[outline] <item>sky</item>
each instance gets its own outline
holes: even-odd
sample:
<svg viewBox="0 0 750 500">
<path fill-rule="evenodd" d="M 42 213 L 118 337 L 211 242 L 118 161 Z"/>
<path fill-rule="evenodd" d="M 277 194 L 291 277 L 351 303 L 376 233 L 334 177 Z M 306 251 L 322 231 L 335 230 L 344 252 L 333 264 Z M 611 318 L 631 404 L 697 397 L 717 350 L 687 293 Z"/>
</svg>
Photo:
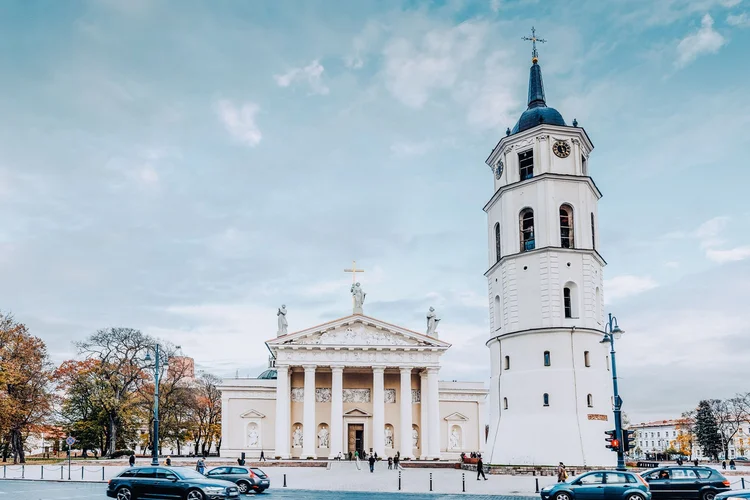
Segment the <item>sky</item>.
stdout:
<svg viewBox="0 0 750 500">
<path fill-rule="evenodd" d="M 600 252 L 606 260 L 604 302 L 626 333 L 617 345 L 624 408 L 634 422 L 673 417 L 707 397 L 723 398 L 748 389 L 750 345 L 750 210 L 747 205 L 750 50 L 750 0 L 456 1 L 256 2 L 23 0 L 0 2 L 0 65 L 0 310 L 11 313 L 45 341 L 55 362 L 76 356 L 73 344 L 103 327 L 128 326 L 181 346 L 199 368 L 224 376 L 255 376 L 266 367 L 268 352 L 263 342 L 276 336 L 276 308 L 286 303 L 290 332 L 350 314 L 350 275 L 342 272 L 356 258 L 369 316 L 422 331 L 429 305 L 439 311 L 441 338 L 454 345 L 444 357 L 441 379 L 489 380 L 486 221 L 482 208 L 493 191 L 492 173 L 483 160 L 524 109 L 531 49 L 522 39 L 534 27 L 547 42 L 538 46 L 548 104 L 585 128 L 595 145 L 588 168 L 603 195 L 599 208 Z"/>
</svg>

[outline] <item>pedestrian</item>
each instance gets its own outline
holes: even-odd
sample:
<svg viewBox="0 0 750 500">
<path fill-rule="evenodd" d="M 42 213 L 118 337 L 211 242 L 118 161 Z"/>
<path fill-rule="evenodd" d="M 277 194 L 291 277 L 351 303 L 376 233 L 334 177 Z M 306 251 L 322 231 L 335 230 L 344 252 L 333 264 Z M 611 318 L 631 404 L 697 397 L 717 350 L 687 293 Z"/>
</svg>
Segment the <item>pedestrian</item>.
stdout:
<svg viewBox="0 0 750 500">
<path fill-rule="evenodd" d="M 377 462 L 378 458 L 377 452 L 374 452 L 374 457 Z"/>
<path fill-rule="evenodd" d="M 165 461 L 165 465 L 167 466 L 171 466 L 172 465 L 171 461 L 171 457 L 169 456 L 167 456 Z"/>
<path fill-rule="evenodd" d="M 129 463 L 130 467 L 133 467 L 135 464 L 135 458 L 134 454 L 131 454 L 129 458 Z"/>
<path fill-rule="evenodd" d="M 205 468 L 204 458 L 199 458 L 196 465 L 196 472 L 197 470 L 200 474 L 204 474 Z"/>
<path fill-rule="evenodd" d="M 568 474 L 564 465 L 563 462 L 560 462 L 557 468 L 557 475 L 558 483 L 561 483 L 566 481 L 568 477 Z"/>
<path fill-rule="evenodd" d="M 388 470 L 392 470 L 393 468 L 393 458 L 389 456 L 388 459 Z"/>
<path fill-rule="evenodd" d="M 736 470 L 736 465 L 734 460 L 732 458 L 729 463 L 730 469 L 732 470 Z"/>
<path fill-rule="evenodd" d="M 480 478 L 480 474 L 484 479 L 485 480 L 487 480 L 484 470 L 484 464 L 480 454 L 479 456 L 478 454 L 477 469 L 477 480 L 481 479 Z"/>
<path fill-rule="evenodd" d="M 694 466 L 697 467 L 698 467 L 699 463 L 699 462 L 696 458 L 694 461 Z"/>
<path fill-rule="evenodd" d="M 398 470 L 399 468 L 400 456 L 400 452 L 397 452 L 394 458 L 394 466 L 395 470 Z"/>
<path fill-rule="evenodd" d="M 725 460 L 723 461 L 722 462 L 722 469 L 725 470 L 726 470 L 726 468 L 727 464 Z"/>
<path fill-rule="evenodd" d="M 354 455 L 355 460 L 358 460 L 359 458 L 359 454 L 358 450 L 355 450 Z"/>
<path fill-rule="evenodd" d="M 374 473 L 374 468 L 376 461 L 376 460 L 373 454 L 370 454 L 370 456 L 368 460 L 370 468 L 370 472 L 373 473 Z"/>
<path fill-rule="evenodd" d="M 335 458 L 339 461 L 343 460 L 342 459 L 342 454 L 339 450 L 337 457 Z"/>
<path fill-rule="evenodd" d="M 259 461 L 266 461 L 265 454 L 264 456 L 264 452 L 265 451 L 261 450 Z"/>
<path fill-rule="evenodd" d="M 351 461 L 352 459 L 352 453 L 350 450 L 348 453 L 348 460 Z"/>
</svg>

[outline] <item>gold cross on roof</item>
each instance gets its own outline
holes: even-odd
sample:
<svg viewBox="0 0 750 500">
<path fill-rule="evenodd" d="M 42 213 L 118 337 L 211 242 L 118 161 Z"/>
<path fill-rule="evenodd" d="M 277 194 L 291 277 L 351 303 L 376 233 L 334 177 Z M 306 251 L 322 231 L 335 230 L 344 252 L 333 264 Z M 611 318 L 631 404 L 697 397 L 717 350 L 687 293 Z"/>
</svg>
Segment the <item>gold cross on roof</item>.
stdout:
<svg viewBox="0 0 750 500">
<path fill-rule="evenodd" d="M 535 34 L 535 27 L 532 27 L 532 37 L 522 37 L 523 40 L 528 41 L 532 41 L 532 48 L 533 46 L 532 55 L 532 62 L 536 63 L 538 60 L 538 55 L 536 46 L 536 42 L 544 43 L 548 42 L 545 39 L 537 38 Z"/>
<path fill-rule="evenodd" d="M 362 269 L 357 269 L 356 265 L 356 261 L 352 260 L 352 267 L 349 269 L 344 269 L 344 272 L 352 273 L 353 283 L 353 284 L 356 283 L 356 273 L 359 272 L 366 272 Z"/>
</svg>

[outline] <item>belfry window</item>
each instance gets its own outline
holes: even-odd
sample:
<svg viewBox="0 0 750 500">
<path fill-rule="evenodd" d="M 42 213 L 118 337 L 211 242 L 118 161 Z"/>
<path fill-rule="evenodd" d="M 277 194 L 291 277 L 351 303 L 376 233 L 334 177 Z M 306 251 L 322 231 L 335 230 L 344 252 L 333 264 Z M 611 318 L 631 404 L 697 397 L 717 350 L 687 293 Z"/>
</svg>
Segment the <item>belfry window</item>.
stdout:
<svg viewBox="0 0 750 500">
<path fill-rule="evenodd" d="M 551 365 L 551 360 L 550 353 L 549 351 L 545 351 L 544 354 L 544 366 L 546 366 L 547 367 Z"/>
<path fill-rule="evenodd" d="M 574 248 L 574 241 L 573 234 L 574 230 L 573 219 L 573 208 L 569 205 L 566 204 L 561 206 L 559 210 L 560 224 L 561 246 L 563 248 Z"/>
<path fill-rule="evenodd" d="M 549 395 L 548 393 L 544 393 L 543 396 L 543 406 L 547 407 L 548 405 L 549 407 Z"/>
<path fill-rule="evenodd" d="M 531 208 L 527 208 L 522 210 L 519 217 L 520 233 L 521 252 L 529 251 L 535 249 L 534 222 L 534 213 Z"/>
<path fill-rule="evenodd" d="M 569 287 L 565 287 L 563 291 L 564 304 L 564 308 L 565 318 L 572 318 L 572 307 L 571 290 Z"/>
<path fill-rule="evenodd" d="M 500 227 L 499 223 L 500 222 L 496 223 L 494 227 L 495 233 L 495 244 L 496 258 L 496 262 L 499 262 L 501 258 L 501 252 L 500 231 Z"/>
<path fill-rule="evenodd" d="M 582 155 L 581 157 L 582 173 L 583 176 L 588 176 L 587 165 L 587 161 L 586 157 Z"/>
<path fill-rule="evenodd" d="M 590 356 L 589 351 L 584 351 L 584 361 L 585 367 L 590 367 Z"/>
<path fill-rule="evenodd" d="M 596 248 L 596 244 L 595 227 L 595 220 L 593 212 L 590 214 L 591 224 L 592 245 L 592 247 L 595 251 Z"/>
<path fill-rule="evenodd" d="M 520 180 L 522 181 L 533 177 L 533 150 L 529 150 L 518 154 L 519 162 L 519 166 Z"/>
<path fill-rule="evenodd" d="M 505 356 L 504 361 L 504 370 L 509 370 L 510 368 L 510 358 L 509 356 Z"/>
</svg>

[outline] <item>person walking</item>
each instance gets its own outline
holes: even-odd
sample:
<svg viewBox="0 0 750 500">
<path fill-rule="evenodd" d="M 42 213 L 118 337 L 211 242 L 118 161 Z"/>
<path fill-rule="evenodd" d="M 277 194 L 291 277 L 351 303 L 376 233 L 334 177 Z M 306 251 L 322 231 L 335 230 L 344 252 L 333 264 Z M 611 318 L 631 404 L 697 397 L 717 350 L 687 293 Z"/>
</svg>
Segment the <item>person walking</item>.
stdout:
<svg viewBox="0 0 750 500">
<path fill-rule="evenodd" d="M 205 463 L 203 458 L 199 458 L 196 465 L 196 472 L 197 470 L 200 474 L 204 474 L 205 468 Z"/>
<path fill-rule="evenodd" d="M 393 458 L 389 456 L 388 459 L 388 470 L 392 470 L 393 468 Z"/>
<path fill-rule="evenodd" d="M 376 461 L 376 460 L 373 454 L 370 454 L 368 461 L 369 462 L 370 472 L 373 473 L 374 473 L 374 468 Z"/>
<path fill-rule="evenodd" d="M 131 454 L 129 458 L 129 466 L 132 467 L 135 465 L 135 455 L 133 454 Z"/>
<path fill-rule="evenodd" d="M 481 479 L 480 478 L 480 474 L 484 479 L 485 480 L 487 480 L 484 470 L 484 464 L 480 454 L 479 456 L 478 454 L 477 471 L 477 480 Z"/>
<path fill-rule="evenodd" d="M 259 461 L 266 461 L 266 460 L 263 449 L 262 451 L 261 449 L 260 458 L 259 456 Z"/>
<path fill-rule="evenodd" d="M 172 465 L 171 458 L 170 456 L 167 456 L 165 461 L 165 465 L 167 466 L 171 466 Z"/>
<path fill-rule="evenodd" d="M 736 465 L 734 459 L 730 459 L 729 465 L 731 470 L 736 470 Z"/>
<path fill-rule="evenodd" d="M 557 475 L 558 483 L 561 483 L 566 481 L 568 476 L 568 474 L 564 465 L 563 462 L 560 462 L 557 468 Z"/>
<path fill-rule="evenodd" d="M 399 469 L 400 456 L 400 452 L 397 452 L 395 456 L 393 461 L 394 463 L 394 469 L 397 470 Z"/>
<path fill-rule="evenodd" d="M 694 461 L 694 466 L 697 467 L 698 467 L 699 463 L 699 462 L 696 458 Z"/>
<path fill-rule="evenodd" d="M 722 462 L 722 469 L 725 470 L 726 470 L 726 468 L 727 464 L 725 460 L 723 461 Z"/>
</svg>

